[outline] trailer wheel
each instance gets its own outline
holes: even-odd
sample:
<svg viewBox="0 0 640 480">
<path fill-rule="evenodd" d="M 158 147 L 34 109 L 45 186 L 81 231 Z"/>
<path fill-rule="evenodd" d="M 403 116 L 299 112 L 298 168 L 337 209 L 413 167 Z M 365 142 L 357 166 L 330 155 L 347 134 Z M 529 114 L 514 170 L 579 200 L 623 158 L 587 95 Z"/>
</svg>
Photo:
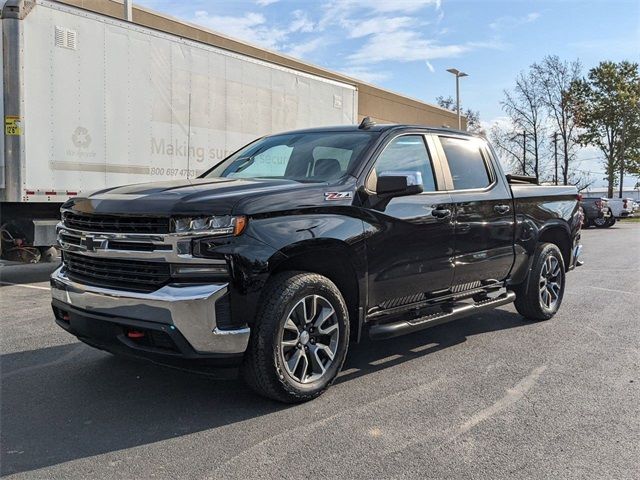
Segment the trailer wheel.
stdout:
<svg viewBox="0 0 640 480">
<path fill-rule="evenodd" d="M 314 273 L 284 272 L 273 277 L 264 290 L 262 304 L 252 328 L 249 344 L 242 366 L 243 375 L 249 386 L 262 395 L 286 403 L 304 402 L 320 395 L 332 384 L 341 368 L 347 353 L 349 338 L 349 319 L 346 304 L 338 288 L 326 277 Z"/>
</svg>

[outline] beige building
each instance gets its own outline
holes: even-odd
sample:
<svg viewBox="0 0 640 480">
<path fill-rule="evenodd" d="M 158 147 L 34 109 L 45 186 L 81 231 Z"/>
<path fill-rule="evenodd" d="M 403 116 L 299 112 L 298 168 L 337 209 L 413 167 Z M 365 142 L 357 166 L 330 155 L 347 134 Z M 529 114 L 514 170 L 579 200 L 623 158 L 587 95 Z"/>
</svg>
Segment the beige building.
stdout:
<svg viewBox="0 0 640 480">
<path fill-rule="evenodd" d="M 456 115 L 448 110 L 395 93 L 358 80 L 305 62 L 286 55 L 261 48 L 223 35 L 212 31 L 139 6 L 134 6 L 132 14 L 133 22 L 140 25 L 202 43 L 308 73 L 350 84 L 358 89 L 358 119 L 368 116 L 381 123 L 402 123 L 423 124 L 433 126 L 454 126 L 458 123 Z M 125 15 L 122 1 L 110 0 L 58 0 L 63 3 L 120 19 Z M 466 123 L 463 117 L 463 129 Z"/>
</svg>

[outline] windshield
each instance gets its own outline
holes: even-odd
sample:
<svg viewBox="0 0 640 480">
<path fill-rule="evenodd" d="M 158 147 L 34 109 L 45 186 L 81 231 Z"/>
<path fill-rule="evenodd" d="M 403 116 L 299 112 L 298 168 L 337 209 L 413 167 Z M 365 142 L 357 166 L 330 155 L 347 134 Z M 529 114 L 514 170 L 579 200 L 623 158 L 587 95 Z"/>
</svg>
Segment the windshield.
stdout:
<svg viewBox="0 0 640 480">
<path fill-rule="evenodd" d="M 371 132 L 319 132 L 315 133 L 285 134 L 266 137 L 248 145 L 226 159 L 204 175 L 204 177 L 253 178 L 273 178 L 312 182 L 324 182 L 337 179 L 351 171 L 361 154 L 377 135 Z"/>
</svg>

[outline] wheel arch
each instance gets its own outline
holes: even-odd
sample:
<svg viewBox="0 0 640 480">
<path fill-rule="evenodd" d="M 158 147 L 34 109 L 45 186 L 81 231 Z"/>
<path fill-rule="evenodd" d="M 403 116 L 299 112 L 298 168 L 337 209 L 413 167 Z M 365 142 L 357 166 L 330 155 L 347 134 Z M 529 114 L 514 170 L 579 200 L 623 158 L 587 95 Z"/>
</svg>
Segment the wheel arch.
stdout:
<svg viewBox="0 0 640 480">
<path fill-rule="evenodd" d="M 366 302 L 366 269 L 363 257 L 364 253 L 355 249 L 344 242 L 333 239 L 316 239 L 291 245 L 280 251 L 285 255 L 272 265 L 270 276 L 286 271 L 301 271 L 315 273 L 325 276 L 337 286 L 344 298 L 349 312 L 351 335 L 351 340 L 358 341 L 362 330 L 364 306 Z"/>
<path fill-rule="evenodd" d="M 551 243 L 557 246 L 561 252 L 566 270 L 568 269 L 571 261 L 571 248 L 572 246 L 571 237 L 568 226 L 560 224 L 552 224 L 542 228 L 538 236 L 537 243 Z"/>
</svg>

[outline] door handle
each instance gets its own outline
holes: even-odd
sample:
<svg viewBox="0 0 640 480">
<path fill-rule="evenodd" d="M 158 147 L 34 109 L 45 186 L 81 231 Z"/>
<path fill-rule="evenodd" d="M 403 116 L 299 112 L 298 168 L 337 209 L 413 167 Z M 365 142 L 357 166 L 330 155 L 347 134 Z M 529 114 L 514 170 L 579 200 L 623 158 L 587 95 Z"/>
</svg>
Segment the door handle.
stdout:
<svg viewBox="0 0 640 480">
<path fill-rule="evenodd" d="M 451 214 L 451 210 L 447 209 L 439 208 L 437 208 L 432 210 L 432 215 L 438 219 L 444 219 L 450 216 Z"/>
<path fill-rule="evenodd" d="M 510 206 L 508 205 L 495 205 L 494 208 L 494 210 L 500 214 L 504 214 L 510 211 Z"/>
</svg>

